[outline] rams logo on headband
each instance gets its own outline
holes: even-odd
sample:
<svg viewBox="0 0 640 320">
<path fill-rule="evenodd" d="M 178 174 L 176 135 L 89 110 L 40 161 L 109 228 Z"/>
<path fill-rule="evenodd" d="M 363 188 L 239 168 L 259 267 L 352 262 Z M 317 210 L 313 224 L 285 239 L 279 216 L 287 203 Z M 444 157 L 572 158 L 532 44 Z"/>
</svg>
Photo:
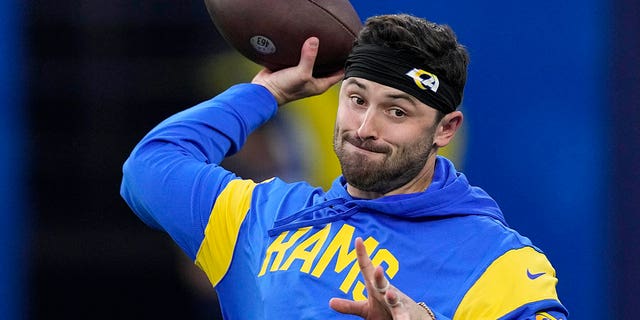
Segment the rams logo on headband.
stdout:
<svg viewBox="0 0 640 320">
<path fill-rule="evenodd" d="M 423 90 L 427 90 L 427 86 L 431 91 L 436 92 L 439 86 L 439 81 L 436 75 L 423 70 L 414 68 L 405 74 L 410 77 L 414 80 L 416 85 Z"/>
</svg>

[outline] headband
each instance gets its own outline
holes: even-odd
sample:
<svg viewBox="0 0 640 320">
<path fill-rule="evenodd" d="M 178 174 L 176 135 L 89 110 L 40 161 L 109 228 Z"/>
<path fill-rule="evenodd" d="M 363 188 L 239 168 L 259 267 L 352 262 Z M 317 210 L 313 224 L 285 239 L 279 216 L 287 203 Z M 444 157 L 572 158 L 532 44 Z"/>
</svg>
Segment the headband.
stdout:
<svg viewBox="0 0 640 320">
<path fill-rule="evenodd" d="M 345 64 L 345 79 L 352 77 L 360 77 L 384 85 L 395 88 L 411 95 L 423 103 L 447 114 L 456 110 L 462 99 L 461 93 L 454 89 L 434 73 L 425 70 L 424 62 L 414 54 L 377 45 L 355 45 Z"/>
</svg>

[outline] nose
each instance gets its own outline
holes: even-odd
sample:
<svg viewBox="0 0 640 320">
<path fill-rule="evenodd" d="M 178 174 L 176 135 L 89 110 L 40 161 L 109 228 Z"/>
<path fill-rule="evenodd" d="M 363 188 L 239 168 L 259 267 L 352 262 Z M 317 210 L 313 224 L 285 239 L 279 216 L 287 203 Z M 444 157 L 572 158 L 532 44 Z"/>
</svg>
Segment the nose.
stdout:
<svg viewBox="0 0 640 320">
<path fill-rule="evenodd" d="M 375 140 L 378 138 L 379 130 L 379 123 L 375 108 L 370 108 L 361 115 L 360 124 L 359 128 L 357 129 L 356 133 L 361 140 Z"/>
</svg>

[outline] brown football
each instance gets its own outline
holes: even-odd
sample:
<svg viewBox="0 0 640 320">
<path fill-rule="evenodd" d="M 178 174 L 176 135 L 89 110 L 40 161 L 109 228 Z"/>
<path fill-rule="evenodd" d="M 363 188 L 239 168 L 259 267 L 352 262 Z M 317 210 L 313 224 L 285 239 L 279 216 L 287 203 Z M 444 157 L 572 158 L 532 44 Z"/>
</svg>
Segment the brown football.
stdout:
<svg viewBox="0 0 640 320">
<path fill-rule="evenodd" d="M 348 0 L 205 0 L 206 7 L 215 26 L 228 43 L 247 58 L 273 71 L 297 65 L 299 61 L 302 44 L 307 38 L 314 36 L 320 39 L 319 53 L 314 68 L 314 75 L 326 75 L 341 69 L 350 51 L 356 36 L 362 26 L 360 18 Z"/>
</svg>

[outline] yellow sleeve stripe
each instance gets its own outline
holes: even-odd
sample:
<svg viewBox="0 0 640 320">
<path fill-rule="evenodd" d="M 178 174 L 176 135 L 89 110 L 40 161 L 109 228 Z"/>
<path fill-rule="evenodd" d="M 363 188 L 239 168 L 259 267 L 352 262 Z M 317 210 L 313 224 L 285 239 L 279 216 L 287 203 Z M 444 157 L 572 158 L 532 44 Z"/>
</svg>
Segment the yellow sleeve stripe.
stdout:
<svg viewBox="0 0 640 320">
<path fill-rule="evenodd" d="M 536 313 L 536 317 L 535 320 L 558 320 L 558 319 L 545 312 L 539 312 L 541 313 Z"/>
<path fill-rule="evenodd" d="M 543 254 L 530 247 L 525 247 L 518 249 L 510 250 L 492 262 L 488 268 L 464 296 L 454 315 L 453 320 L 470 319 L 497 319 L 518 308 L 528 303 L 548 299 L 558 299 L 555 287 L 557 282 L 554 269 Z"/>
<path fill-rule="evenodd" d="M 205 229 L 205 236 L 196 256 L 196 265 L 202 269 L 207 275 L 213 286 L 216 286 L 226 273 L 230 266 L 239 232 L 241 226 L 251 205 L 252 194 L 255 187 L 256 183 L 250 180 L 234 180 L 229 183 L 216 200 L 210 216 L 209 221 Z"/>
</svg>

